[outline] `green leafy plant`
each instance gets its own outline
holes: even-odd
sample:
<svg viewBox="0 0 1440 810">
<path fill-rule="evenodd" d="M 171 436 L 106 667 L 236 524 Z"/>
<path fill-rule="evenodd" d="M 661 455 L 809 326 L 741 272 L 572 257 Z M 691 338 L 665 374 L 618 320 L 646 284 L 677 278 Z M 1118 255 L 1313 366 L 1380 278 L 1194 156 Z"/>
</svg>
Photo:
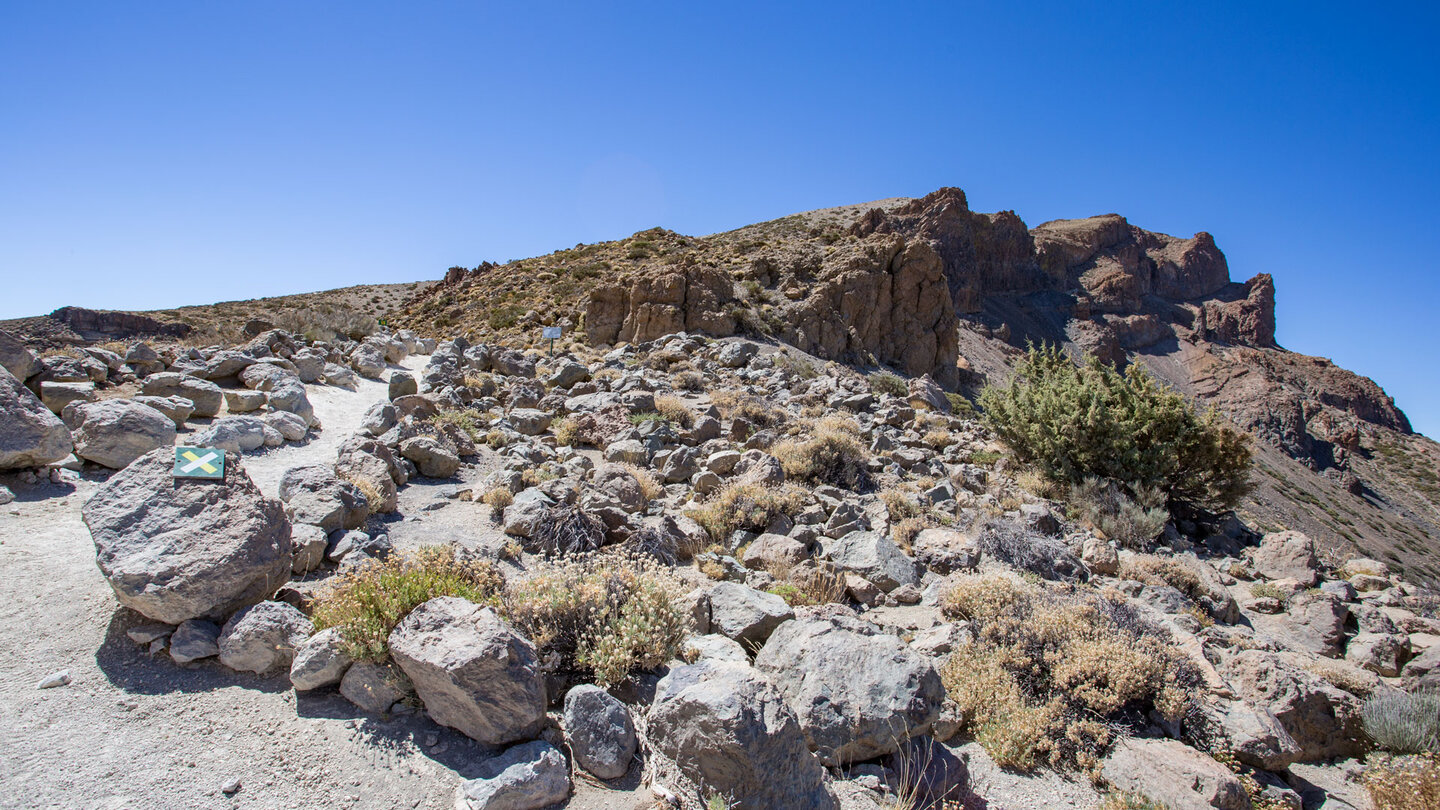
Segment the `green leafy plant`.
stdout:
<svg viewBox="0 0 1440 810">
<path fill-rule="evenodd" d="M 1079 484 L 1092 475 L 1118 483 L 1134 496 L 1140 487 L 1159 487 L 1170 500 L 1208 509 L 1232 507 L 1247 490 L 1250 452 L 1244 437 L 1213 409 L 1198 415 L 1181 395 L 1165 388 L 1139 364 L 1133 364 L 1122 374 L 1091 355 L 1076 365 L 1058 347 L 1032 347 L 1007 387 L 987 387 L 979 396 L 986 422 L 1023 462 L 1033 463 L 1047 477 L 1059 483 Z"/>
</svg>

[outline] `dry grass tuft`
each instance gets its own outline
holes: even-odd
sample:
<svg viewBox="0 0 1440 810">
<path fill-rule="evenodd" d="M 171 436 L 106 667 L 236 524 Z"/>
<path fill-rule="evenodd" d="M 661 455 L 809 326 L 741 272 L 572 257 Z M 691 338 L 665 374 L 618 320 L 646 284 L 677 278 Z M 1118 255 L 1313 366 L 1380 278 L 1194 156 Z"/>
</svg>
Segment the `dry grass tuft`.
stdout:
<svg viewBox="0 0 1440 810">
<path fill-rule="evenodd" d="M 654 397 L 655 410 L 667 420 L 682 428 L 688 429 L 694 426 L 697 415 L 680 397 L 668 394 L 659 394 Z"/>
<path fill-rule="evenodd" d="M 788 486 L 773 488 L 751 483 L 735 482 L 725 486 L 702 505 L 691 509 L 688 514 L 702 526 L 713 539 L 722 543 L 734 530 L 762 531 L 779 515 L 793 516 L 804 507 L 805 497 L 802 491 Z"/>
<path fill-rule="evenodd" d="M 742 419 L 761 428 L 777 426 L 785 421 L 786 412 L 769 401 L 734 389 L 720 391 L 712 393 L 712 401 L 723 417 L 729 419 Z"/>
<path fill-rule="evenodd" d="M 809 437 L 804 439 L 788 439 L 778 443 L 770 451 L 780 461 L 788 478 L 815 484 L 827 484 L 856 491 L 868 489 L 872 483 L 868 465 L 871 455 L 859 438 L 860 430 L 854 420 L 840 416 L 823 417 L 816 423 Z"/>
<path fill-rule="evenodd" d="M 1420 755 L 1391 758 L 1382 755 L 1374 757 L 1365 771 L 1363 782 L 1376 810 L 1416 810 L 1440 807 L 1440 754 L 1429 752 Z"/>
</svg>

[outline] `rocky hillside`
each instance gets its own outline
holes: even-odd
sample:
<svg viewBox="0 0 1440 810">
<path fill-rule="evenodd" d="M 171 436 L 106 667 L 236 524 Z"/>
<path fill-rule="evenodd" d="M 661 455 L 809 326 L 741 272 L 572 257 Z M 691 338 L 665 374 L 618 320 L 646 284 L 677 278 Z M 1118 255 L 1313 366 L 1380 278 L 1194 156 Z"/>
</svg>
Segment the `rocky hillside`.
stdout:
<svg viewBox="0 0 1440 810">
<path fill-rule="evenodd" d="M 234 344 L 278 326 L 322 340 L 336 336 L 361 337 L 374 331 L 379 321 L 406 299 L 426 290 L 433 282 L 412 282 L 395 284 L 365 285 L 309 293 L 148 311 L 101 311 L 71 306 L 62 307 L 46 315 L 0 321 L 0 329 L 25 341 L 31 348 L 46 350 L 141 338 L 166 341 L 177 340 L 195 345 Z"/>
<path fill-rule="evenodd" d="M 862 367 L 886 366 L 908 377 L 928 376 L 947 389 L 973 393 L 986 383 L 1002 381 L 1027 343 L 1054 342 L 1121 364 L 1139 362 L 1199 403 L 1217 407 L 1257 439 L 1256 489 L 1241 514 L 1264 529 L 1303 529 L 1338 556 L 1357 549 L 1430 582 L 1440 578 L 1433 539 L 1440 536 L 1440 445 L 1412 432 L 1407 419 L 1378 385 L 1322 359 L 1290 352 L 1275 343 L 1275 288 L 1269 274 L 1232 282 L 1226 258 L 1208 233 L 1183 239 L 1144 230 L 1114 214 L 1028 226 L 1012 212 L 972 212 L 961 189 L 945 188 L 926 196 L 808 212 L 719 234 L 693 238 L 661 229 L 505 264 L 451 269 L 442 281 L 409 299 L 393 319 L 424 334 L 465 334 L 474 339 L 535 340 L 539 325 L 560 324 L 590 346 L 643 341 L 680 331 L 773 338 L 818 356 Z"/>
</svg>

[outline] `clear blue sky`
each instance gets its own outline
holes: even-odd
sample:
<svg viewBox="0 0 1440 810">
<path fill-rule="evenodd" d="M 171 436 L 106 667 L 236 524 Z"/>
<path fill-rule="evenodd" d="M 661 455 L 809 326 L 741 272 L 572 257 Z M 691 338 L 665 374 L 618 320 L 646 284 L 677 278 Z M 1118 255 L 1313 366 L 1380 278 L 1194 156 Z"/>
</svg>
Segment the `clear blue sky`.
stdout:
<svg viewBox="0 0 1440 810">
<path fill-rule="evenodd" d="M 1119 3 L 751 4 L 629 4 L 280 2 L 0 3 L 0 318 L 38 314 L 68 303 L 99 308 L 144 309 L 439 276 L 447 266 L 523 257 L 662 225 L 684 233 L 709 233 L 812 208 L 962 186 L 977 210 L 1013 209 L 1030 223 L 1116 211 L 1144 227 L 1180 235 L 1212 231 L 1239 280 L 1264 271 L 1276 276 L 1281 344 L 1375 377 L 1426 434 L 1440 436 L 1437 240 L 1440 126 L 1440 62 L 1434 4 Z"/>
</svg>

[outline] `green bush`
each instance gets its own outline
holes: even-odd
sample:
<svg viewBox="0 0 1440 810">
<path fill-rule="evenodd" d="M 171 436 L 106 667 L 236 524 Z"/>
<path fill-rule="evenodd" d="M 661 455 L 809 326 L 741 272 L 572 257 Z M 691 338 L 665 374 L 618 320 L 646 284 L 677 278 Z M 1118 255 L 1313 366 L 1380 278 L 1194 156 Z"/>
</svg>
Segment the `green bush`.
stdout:
<svg viewBox="0 0 1440 810">
<path fill-rule="evenodd" d="M 1172 503 L 1185 503 L 1210 510 L 1233 507 L 1247 490 L 1250 453 L 1244 436 L 1213 409 L 1198 415 L 1180 394 L 1166 389 L 1137 363 L 1122 374 L 1092 356 L 1077 365 L 1057 347 L 1033 347 L 1017 367 L 1009 387 L 987 387 L 979 396 L 985 420 L 1021 461 L 1032 463 L 1050 480 L 1064 484 L 1079 484 L 1092 475 L 1119 483 L 1134 495 L 1146 487 L 1159 487 Z"/>
<path fill-rule="evenodd" d="M 876 394 L 886 394 L 902 398 L 908 395 L 908 385 L 905 380 L 894 374 L 887 372 L 877 372 L 869 376 L 869 381 L 872 392 Z"/>
</svg>

